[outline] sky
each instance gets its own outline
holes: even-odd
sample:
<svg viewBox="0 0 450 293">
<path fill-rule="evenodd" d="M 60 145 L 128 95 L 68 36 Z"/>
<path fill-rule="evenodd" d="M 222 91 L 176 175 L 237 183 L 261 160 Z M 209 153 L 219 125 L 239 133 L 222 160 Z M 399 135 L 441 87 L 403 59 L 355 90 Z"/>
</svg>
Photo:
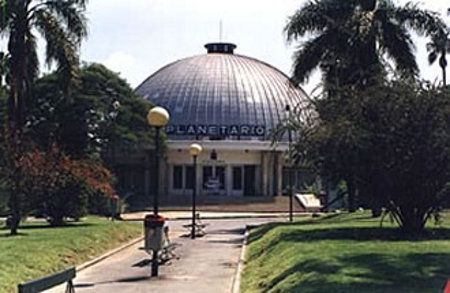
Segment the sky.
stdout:
<svg viewBox="0 0 450 293">
<path fill-rule="evenodd" d="M 283 29 L 288 19 L 307 0 L 90 0 L 87 13 L 89 21 L 89 36 L 82 46 L 81 57 L 83 61 L 103 63 L 124 78 L 134 87 L 138 86 L 143 80 L 162 67 L 175 60 L 206 53 L 203 44 L 220 40 L 234 43 L 238 46 L 234 53 L 253 57 L 269 63 L 289 75 L 291 74 L 292 55 L 298 43 L 287 44 L 283 34 Z M 439 78 L 441 73 L 437 63 L 430 67 L 426 59 L 425 40 L 416 39 L 418 61 L 423 78 L 433 81 Z M 450 4 L 447 0 L 427 0 L 418 3 L 424 8 L 439 12 L 450 26 L 450 17 L 445 13 Z M 311 91 L 320 80 L 316 74 L 304 87 L 307 92 Z M 397 0 L 396 3 L 405 4 L 406 0 Z M 222 23 L 222 35 L 219 31 Z"/>
</svg>

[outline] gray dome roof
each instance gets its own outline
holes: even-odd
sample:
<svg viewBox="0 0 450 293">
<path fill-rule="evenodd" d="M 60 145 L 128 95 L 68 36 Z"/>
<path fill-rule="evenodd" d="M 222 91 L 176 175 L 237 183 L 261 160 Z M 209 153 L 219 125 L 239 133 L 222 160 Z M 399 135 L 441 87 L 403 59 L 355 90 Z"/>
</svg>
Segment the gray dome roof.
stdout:
<svg viewBox="0 0 450 293">
<path fill-rule="evenodd" d="M 234 45 L 225 43 L 206 44 L 208 54 L 195 56 L 176 61 L 162 68 L 148 78 L 136 89 L 137 93 L 156 105 L 164 107 L 168 110 L 171 116 L 170 125 L 218 125 L 222 126 L 241 125 L 264 125 L 267 134 L 269 130 L 277 126 L 286 116 L 285 109 L 286 105 L 296 106 L 306 101 L 307 96 L 304 91 L 290 83 L 288 77 L 274 67 L 253 58 L 233 54 Z"/>
</svg>

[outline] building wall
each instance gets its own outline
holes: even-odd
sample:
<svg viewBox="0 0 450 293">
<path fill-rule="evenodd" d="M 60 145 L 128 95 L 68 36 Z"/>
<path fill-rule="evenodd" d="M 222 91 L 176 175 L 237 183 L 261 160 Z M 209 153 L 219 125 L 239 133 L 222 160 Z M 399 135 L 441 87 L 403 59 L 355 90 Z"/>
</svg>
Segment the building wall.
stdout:
<svg viewBox="0 0 450 293">
<path fill-rule="evenodd" d="M 197 178 L 196 187 L 199 200 L 204 199 L 237 199 L 245 197 L 243 189 L 239 190 L 233 190 L 233 168 L 241 166 L 243 174 L 246 166 L 254 166 L 254 197 L 261 197 L 279 195 L 282 187 L 281 176 L 282 165 L 281 154 L 285 150 L 285 146 L 279 146 L 275 152 L 269 142 L 239 141 L 228 141 L 200 141 L 204 149 L 197 160 Z M 165 154 L 160 160 L 160 172 L 158 176 L 154 167 L 155 153 L 148 150 L 130 153 L 120 153 L 115 160 L 116 169 L 118 177 L 121 197 L 130 193 L 134 194 L 128 200 L 133 206 L 151 206 L 155 192 L 156 184 L 159 180 L 159 199 L 161 203 L 177 204 L 180 200 L 191 201 L 192 189 L 173 189 L 173 178 L 174 166 L 182 166 L 185 173 L 187 167 L 192 167 L 194 161 L 187 151 L 191 141 L 179 142 L 168 141 Z M 213 194 L 209 191 L 203 188 L 203 166 L 225 166 L 225 188 L 217 194 Z M 218 155 L 216 160 L 211 160 L 211 153 L 214 149 Z M 182 173 L 182 186 L 186 186 L 186 175 Z"/>
<path fill-rule="evenodd" d="M 217 196 L 236 197 L 242 197 L 248 195 L 249 190 L 244 188 L 249 186 L 248 181 L 246 186 L 246 172 L 254 173 L 254 178 L 253 182 L 254 190 L 253 196 L 269 196 L 274 195 L 274 186 L 281 186 L 281 181 L 278 185 L 270 181 L 277 180 L 279 176 L 274 177 L 273 174 L 276 153 L 266 151 L 254 150 L 228 150 L 214 149 L 217 154 L 217 160 L 210 159 L 212 150 L 204 150 L 197 159 L 197 178 L 196 187 L 199 198 L 204 198 Z M 168 149 L 166 156 L 166 168 L 165 172 L 167 180 L 166 192 L 170 202 L 170 197 L 175 198 L 186 197 L 188 200 L 192 194 L 192 189 L 187 189 L 186 175 L 188 166 L 193 166 L 193 158 L 189 155 L 188 150 L 179 148 L 180 149 Z M 217 166 L 225 168 L 225 187 L 216 194 L 204 187 L 203 166 L 210 166 L 216 168 Z M 239 190 L 233 189 L 233 168 L 241 169 L 242 183 L 242 188 Z M 174 171 L 176 167 L 178 172 L 182 167 L 182 189 L 174 189 Z M 248 194 L 244 194 L 246 190 Z"/>
</svg>

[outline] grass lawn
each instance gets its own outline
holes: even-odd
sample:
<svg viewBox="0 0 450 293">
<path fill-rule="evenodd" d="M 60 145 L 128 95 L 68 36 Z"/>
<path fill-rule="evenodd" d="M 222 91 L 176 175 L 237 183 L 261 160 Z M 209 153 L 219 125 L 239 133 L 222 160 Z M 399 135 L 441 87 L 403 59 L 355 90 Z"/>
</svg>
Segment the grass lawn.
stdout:
<svg viewBox="0 0 450 293">
<path fill-rule="evenodd" d="M 246 265 L 242 274 L 241 293 L 254 292 L 380 292 L 384 293 L 395 292 L 442 292 L 448 279 L 450 279 L 450 214 L 446 213 L 440 226 L 431 225 L 427 235 L 412 239 L 403 235 L 391 224 L 386 221 L 381 229 L 379 219 L 372 219 L 368 212 L 359 212 L 352 214 L 331 215 L 313 219 L 303 219 L 293 224 L 286 223 L 268 224 L 252 230 L 249 237 L 249 245 L 246 256 Z"/>
<path fill-rule="evenodd" d="M 66 268 L 72 265 L 78 265 L 126 242 L 142 234 L 142 225 L 135 223 L 117 221 L 113 222 L 97 217 L 89 217 L 82 222 L 71 224 L 64 227 L 53 228 L 44 223 L 24 223 L 19 230 L 20 236 L 9 237 L 9 231 L 5 229 L 0 229 L 0 293 L 16 292 L 18 283 L 34 279 Z M 0 221 L 0 227 L 4 226 Z"/>
</svg>

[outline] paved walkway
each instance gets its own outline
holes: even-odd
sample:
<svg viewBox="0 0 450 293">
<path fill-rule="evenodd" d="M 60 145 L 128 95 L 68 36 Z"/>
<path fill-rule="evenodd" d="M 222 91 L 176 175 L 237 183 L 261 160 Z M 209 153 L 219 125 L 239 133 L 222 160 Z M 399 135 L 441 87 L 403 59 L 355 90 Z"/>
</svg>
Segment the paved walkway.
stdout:
<svg viewBox="0 0 450 293">
<path fill-rule="evenodd" d="M 290 215 L 286 212 L 227 212 L 205 211 L 199 212 L 202 219 L 232 219 L 255 218 L 278 218 L 285 219 Z M 171 220 L 188 219 L 192 218 L 192 211 L 162 211 L 159 213 L 167 219 Z M 146 215 L 150 214 L 151 212 L 146 211 L 144 212 L 136 212 L 132 213 L 122 214 L 122 219 L 131 221 L 135 220 L 138 221 L 142 221 Z M 295 212 L 294 215 L 297 216 L 307 216 L 312 213 L 300 212 Z"/>
<path fill-rule="evenodd" d="M 104 260 L 78 273 L 75 280 L 76 292 L 96 292 L 100 293 L 127 292 L 137 293 L 141 292 L 172 293 L 180 292 L 211 293 L 231 292 L 234 278 L 241 251 L 245 225 L 250 224 L 258 224 L 270 221 L 285 221 L 280 218 L 249 218 L 241 219 L 202 220 L 209 225 L 206 227 L 207 235 L 193 240 L 182 235 L 186 233 L 181 224 L 187 224 L 188 220 L 175 220 L 169 221 L 170 232 L 172 241 L 181 244 L 175 251 L 177 258 L 166 264 L 160 266 L 158 278 L 150 278 L 149 255 L 138 248 L 144 245 L 140 242 L 111 257 Z M 64 292 L 64 288 L 59 287 L 49 291 L 53 293 Z"/>
</svg>

